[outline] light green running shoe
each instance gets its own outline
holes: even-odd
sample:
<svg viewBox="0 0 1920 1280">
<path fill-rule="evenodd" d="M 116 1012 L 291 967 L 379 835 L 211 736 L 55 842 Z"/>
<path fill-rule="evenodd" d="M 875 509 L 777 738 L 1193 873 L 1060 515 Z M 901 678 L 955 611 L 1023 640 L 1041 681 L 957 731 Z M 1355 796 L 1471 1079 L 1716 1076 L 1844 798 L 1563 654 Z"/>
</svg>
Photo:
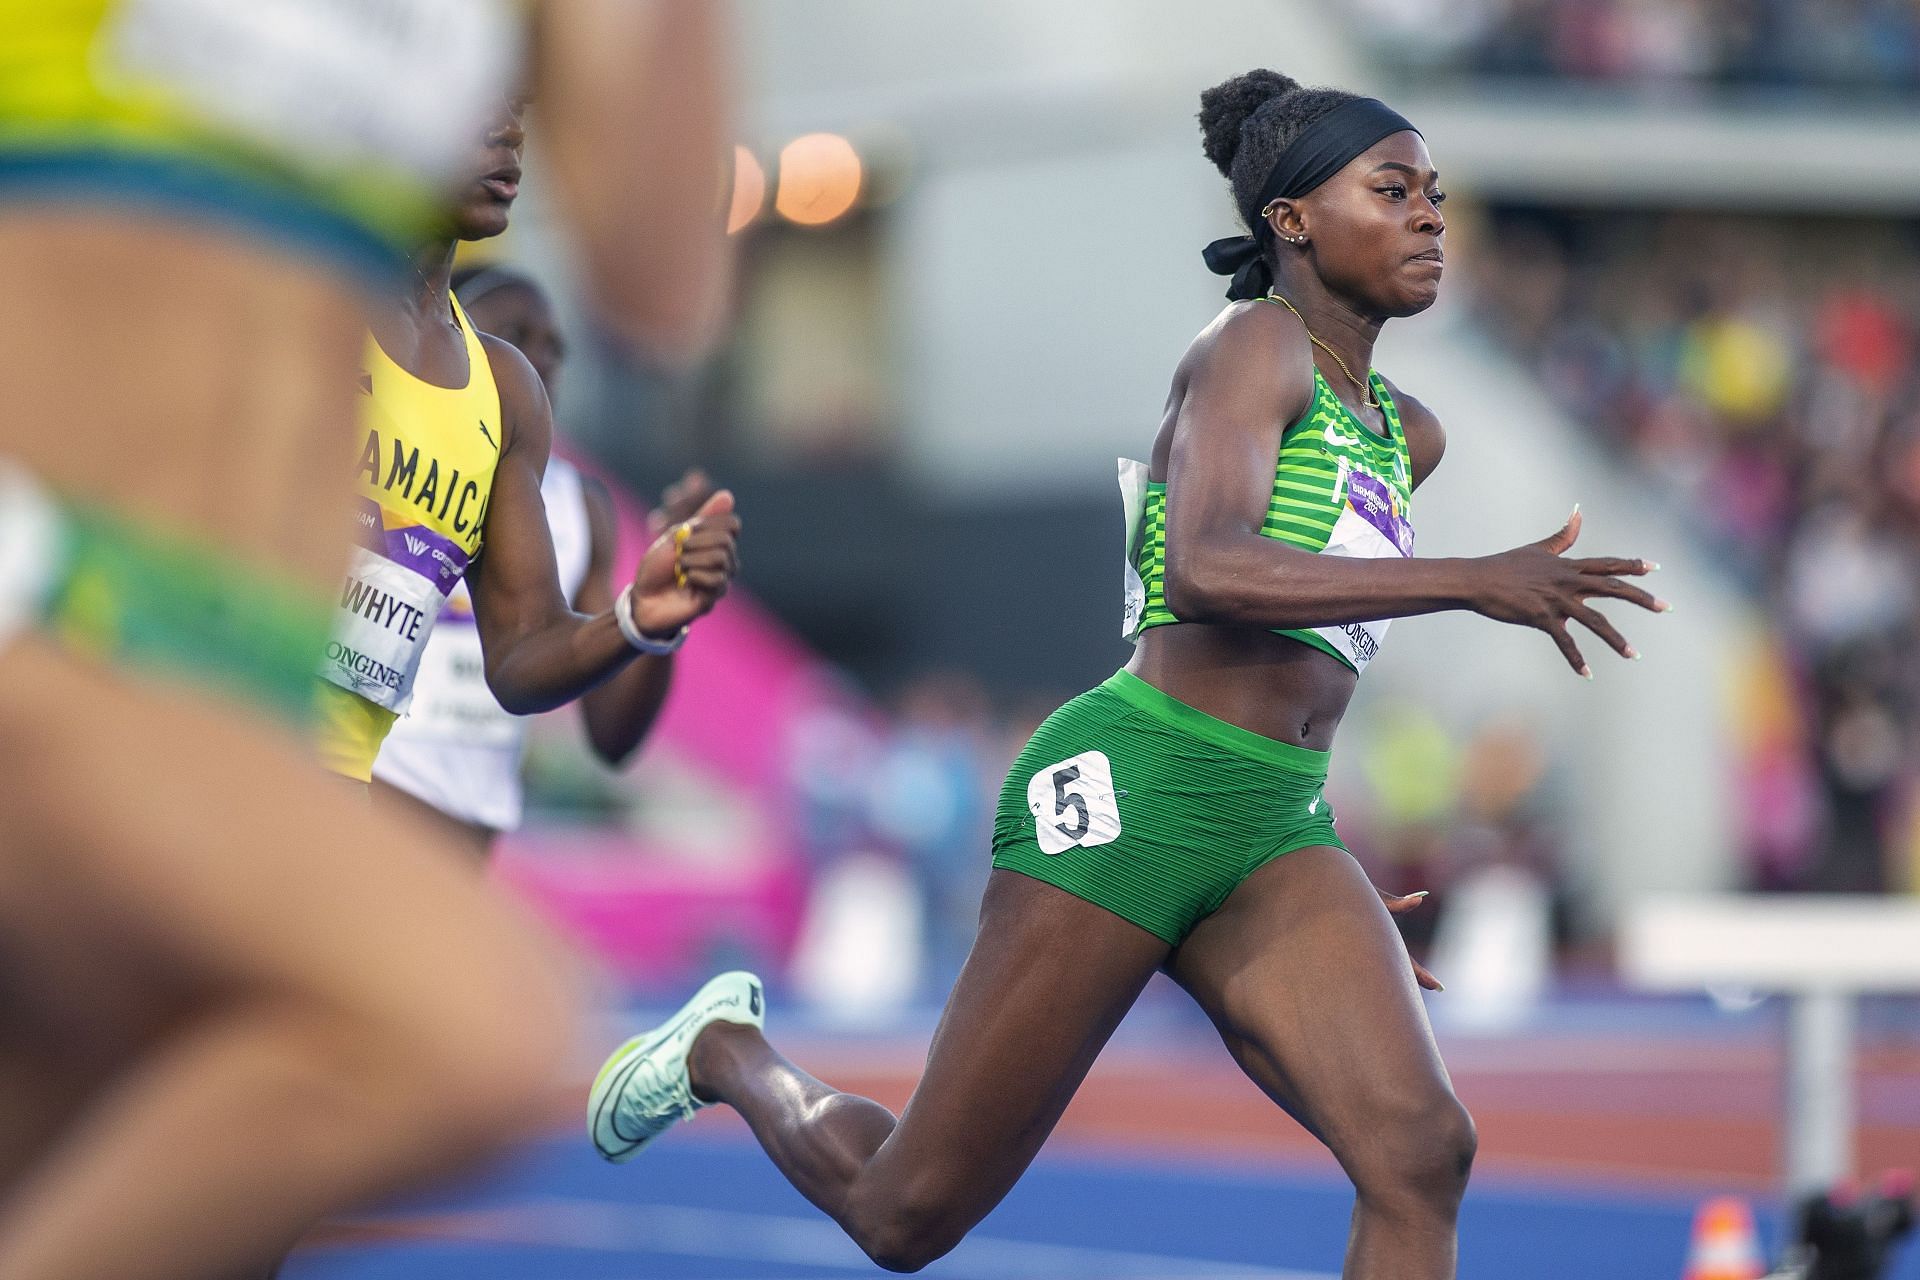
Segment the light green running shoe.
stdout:
<svg viewBox="0 0 1920 1280">
<path fill-rule="evenodd" d="M 610 1056 L 596 1077 L 588 1102 L 588 1128 L 597 1152 L 610 1163 L 628 1162 L 674 1124 L 690 1118 L 706 1104 L 692 1095 L 688 1070 L 689 1052 L 700 1032 L 714 1020 L 763 1027 L 765 1003 L 761 981 L 752 972 L 730 971 L 711 979 L 666 1023 L 626 1042 Z"/>
</svg>

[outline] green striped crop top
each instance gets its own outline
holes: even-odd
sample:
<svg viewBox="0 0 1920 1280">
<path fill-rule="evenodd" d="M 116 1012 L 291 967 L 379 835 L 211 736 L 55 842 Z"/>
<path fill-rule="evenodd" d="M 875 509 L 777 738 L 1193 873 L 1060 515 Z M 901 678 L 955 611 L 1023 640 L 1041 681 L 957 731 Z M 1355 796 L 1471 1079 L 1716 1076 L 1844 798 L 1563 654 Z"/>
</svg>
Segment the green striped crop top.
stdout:
<svg viewBox="0 0 1920 1280">
<path fill-rule="evenodd" d="M 1385 437 L 1374 433 L 1341 402 L 1316 367 L 1313 398 L 1305 415 L 1283 434 L 1267 513 L 1259 533 L 1309 552 L 1364 558 L 1412 555 L 1413 539 L 1410 511 L 1412 479 L 1410 457 L 1398 411 L 1382 379 L 1374 372 L 1368 376 L 1389 430 Z M 1123 630 L 1130 639 L 1145 629 L 1181 621 L 1166 605 L 1164 594 L 1167 492 L 1165 483 L 1148 481 L 1144 465 L 1123 459 L 1120 473 L 1129 513 L 1128 600 Z M 1358 673 L 1376 656 L 1389 619 L 1312 628 L 1276 629 L 1278 633 L 1332 654 Z"/>
</svg>

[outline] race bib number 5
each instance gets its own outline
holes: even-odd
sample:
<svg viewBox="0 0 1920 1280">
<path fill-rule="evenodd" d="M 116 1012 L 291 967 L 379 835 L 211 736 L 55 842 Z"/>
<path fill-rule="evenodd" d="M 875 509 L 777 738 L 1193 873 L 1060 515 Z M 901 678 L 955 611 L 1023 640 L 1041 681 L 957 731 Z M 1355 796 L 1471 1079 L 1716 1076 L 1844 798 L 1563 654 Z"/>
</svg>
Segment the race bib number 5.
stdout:
<svg viewBox="0 0 1920 1280">
<path fill-rule="evenodd" d="M 1031 779 L 1027 790 L 1029 811 L 1034 815 L 1037 841 L 1044 854 L 1057 855 L 1073 847 L 1093 847 L 1114 842 L 1122 832 L 1110 762 L 1103 752 L 1095 750 L 1082 753 L 1036 772 Z"/>
</svg>

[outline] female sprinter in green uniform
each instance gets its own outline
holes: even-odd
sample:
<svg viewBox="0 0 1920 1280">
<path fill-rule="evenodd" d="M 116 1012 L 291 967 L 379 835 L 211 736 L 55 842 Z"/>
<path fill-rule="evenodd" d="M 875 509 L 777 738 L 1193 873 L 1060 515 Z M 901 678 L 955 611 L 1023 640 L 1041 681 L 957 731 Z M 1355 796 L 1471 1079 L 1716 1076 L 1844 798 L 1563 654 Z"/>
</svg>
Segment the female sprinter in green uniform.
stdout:
<svg viewBox="0 0 1920 1280">
<path fill-rule="evenodd" d="M 1474 561 L 1412 559 L 1409 494 L 1438 464 L 1444 441 L 1434 414 L 1368 370 L 1380 325 L 1427 309 L 1438 293 L 1444 227 L 1436 176 L 1419 132 L 1383 104 L 1257 70 L 1206 92 L 1201 114 L 1208 155 L 1228 177 L 1251 236 L 1209 247 L 1209 265 L 1235 276 L 1231 305 L 1197 337 L 1177 370 L 1153 456 L 1137 544 L 1139 649 L 1127 669 L 1054 713 L 1021 754 L 1003 792 L 979 934 L 935 1037 L 925 1074 L 902 1117 L 813 1080 L 775 1052 L 761 1034 L 763 995 L 751 975 L 722 975 L 673 1021 L 621 1048 L 598 1081 L 589 1117 L 601 1154 L 624 1160 L 697 1105 L 723 1101 L 740 1111 L 780 1170 L 885 1268 L 913 1271 L 946 1252 L 1005 1195 L 1039 1148 L 1107 1039 L 1153 972 L 1164 967 L 1206 1010 L 1247 1075 L 1333 1151 L 1358 1192 L 1344 1274 L 1350 1280 L 1433 1280 L 1455 1274 L 1457 1212 L 1475 1148 L 1473 1125 L 1449 1085 L 1388 908 L 1340 842 L 1321 790 L 1334 731 L 1389 618 L 1456 608 L 1548 631 L 1578 672 L 1586 668 L 1565 627 L 1575 618 L 1630 657 L 1628 645 L 1585 601 L 1596 594 L 1665 607 L 1621 578 L 1649 568 L 1642 560 L 1568 560 L 1578 519 L 1545 541 Z"/>
</svg>

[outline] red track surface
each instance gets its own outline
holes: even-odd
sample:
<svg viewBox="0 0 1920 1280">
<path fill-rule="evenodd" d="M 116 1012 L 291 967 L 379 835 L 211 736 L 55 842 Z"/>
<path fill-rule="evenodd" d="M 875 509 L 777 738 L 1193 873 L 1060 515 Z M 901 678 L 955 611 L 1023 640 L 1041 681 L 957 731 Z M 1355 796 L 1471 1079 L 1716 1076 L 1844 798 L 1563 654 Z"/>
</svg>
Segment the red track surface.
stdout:
<svg viewBox="0 0 1920 1280">
<path fill-rule="evenodd" d="M 1694 1196 L 1723 1191 L 1765 1196 L 1778 1189 L 1780 1064 L 1776 1053 L 1759 1045 L 1597 1037 L 1527 1040 L 1464 1040 L 1445 1052 L 1457 1086 L 1479 1124 L 1481 1142 L 1477 1176 L 1507 1179 Z M 1059 1138 L 1081 1147 L 1124 1147 L 1133 1158 L 1143 1153 L 1321 1167 L 1332 1173 L 1331 1157 L 1254 1088 L 1215 1045 L 1111 1050 L 1097 1065 L 1056 1132 Z M 1920 1049 L 1867 1051 L 1856 1084 L 1863 1120 L 1857 1167 L 1866 1171 L 1920 1165 Z M 802 1066 L 841 1088 L 871 1096 L 898 1111 L 918 1076 L 924 1043 L 821 1039 L 784 1041 L 781 1047 Z M 311 1243 L 351 1244 L 416 1238 L 542 1242 L 546 1235 L 523 1240 L 524 1220 L 490 1211 L 411 1215 L 333 1224 L 315 1234 Z M 577 1134 L 585 1081 L 554 1101 L 554 1125 Z M 721 1107 L 700 1116 L 702 1128 L 745 1128 L 732 1112 Z"/>
<path fill-rule="evenodd" d="M 1464 1042 L 1447 1053 L 1457 1088 L 1477 1120 L 1481 1141 L 1477 1171 L 1485 1175 L 1606 1182 L 1689 1192 L 1717 1188 L 1764 1195 L 1778 1185 L 1780 1066 L 1776 1053 L 1756 1047 L 1610 1039 Z M 1203 1155 L 1330 1163 L 1323 1149 L 1243 1078 L 1223 1054 L 1197 1051 L 1168 1053 L 1111 1052 L 1098 1064 L 1060 1124 L 1058 1136 L 1075 1141 Z M 1910 1050 L 1866 1053 L 1857 1085 L 1862 1114 L 1858 1167 L 1864 1170 L 1920 1166 L 1920 1053 Z M 918 1052 L 822 1042 L 785 1046 L 795 1061 L 839 1088 L 864 1094 L 899 1110 L 919 1073 Z"/>
</svg>

